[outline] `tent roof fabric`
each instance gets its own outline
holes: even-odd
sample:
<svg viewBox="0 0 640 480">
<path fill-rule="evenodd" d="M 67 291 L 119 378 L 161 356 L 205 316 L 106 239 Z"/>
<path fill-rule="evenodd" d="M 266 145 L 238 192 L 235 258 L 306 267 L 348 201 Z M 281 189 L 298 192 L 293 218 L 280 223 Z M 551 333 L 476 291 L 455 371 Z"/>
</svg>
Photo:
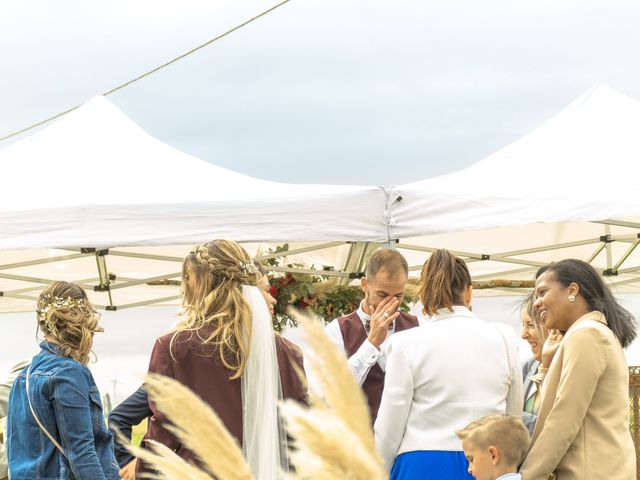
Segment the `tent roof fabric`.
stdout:
<svg viewBox="0 0 640 480">
<path fill-rule="evenodd" d="M 75 280 L 86 286 L 95 304 L 117 308 L 174 302 L 178 293 L 176 286 L 156 285 L 159 280 L 179 279 L 180 263 L 190 245 L 215 238 L 230 238 L 243 242 L 267 242 L 247 249 L 265 254 L 269 244 L 289 242 L 297 254 L 294 261 L 333 266 L 342 282 L 362 271 L 367 255 L 380 243 L 398 241 L 397 247 L 407 257 L 415 275 L 429 253 L 438 248 L 448 248 L 467 261 L 474 279 L 531 279 L 540 265 L 566 257 L 583 258 L 597 267 L 618 291 L 638 291 L 640 276 L 640 202 L 635 198 L 640 190 L 640 103 L 603 85 L 591 89 L 541 127 L 472 166 L 455 173 L 395 187 L 314 185 L 293 185 L 264 181 L 212 165 L 172 148 L 145 133 L 107 100 L 99 96 L 37 134 L 0 150 L 4 181 L 0 194 L 0 312 L 32 309 L 34 295 L 43 285 L 55 279 Z M 82 247 L 109 248 L 107 256 Z M 522 295 L 526 290 L 510 289 Z"/>
<path fill-rule="evenodd" d="M 0 249 L 31 248 L 156 245 L 195 243 L 216 237 L 250 241 L 361 240 L 385 240 L 388 234 L 384 215 L 386 196 L 382 188 L 374 187 L 325 185 L 295 185 L 265 181 L 219 167 L 184 153 L 148 135 L 105 98 L 97 97 L 40 132 L 0 150 L 0 161 L 5 181 L 0 192 Z"/>
<path fill-rule="evenodd" d="M 504 227 L 542 222 L 575 222 L 640 217 L 640 102 L 617 92 L 604 84 L 591 89 L 543 125 L 515 142 L 466 169 L 446 175 L 400 186 L 392 190 L 403 199 L 395 204 L 391 234 L 394 239 L 458 231 Z"/>
</svg>

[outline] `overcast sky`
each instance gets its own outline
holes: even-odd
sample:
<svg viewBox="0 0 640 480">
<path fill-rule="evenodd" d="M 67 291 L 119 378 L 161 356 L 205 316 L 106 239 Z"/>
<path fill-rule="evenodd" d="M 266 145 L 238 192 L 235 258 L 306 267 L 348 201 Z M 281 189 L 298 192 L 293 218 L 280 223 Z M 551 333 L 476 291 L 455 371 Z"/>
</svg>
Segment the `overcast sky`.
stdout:
<svg viewBox="0 0 640 480">
<path fill-rule="evenodd" d="M 636 1 L 525 1 L 293 0 L 271 14 L 180 62 L 109 97 L 120 108 L 149 133 L 182 150 L 219 165 L 265 179 L 304 183 L 399 184 L 462 169 L 509 143 L 547 120 L 595 83 L 602 82 L 640 100 L 640 3 Z M 0 137 L 89 99 L 204 42 L 278 2 L 262 0 L 152 1 L 143 0 L 0 2 Z"/>
</svg>

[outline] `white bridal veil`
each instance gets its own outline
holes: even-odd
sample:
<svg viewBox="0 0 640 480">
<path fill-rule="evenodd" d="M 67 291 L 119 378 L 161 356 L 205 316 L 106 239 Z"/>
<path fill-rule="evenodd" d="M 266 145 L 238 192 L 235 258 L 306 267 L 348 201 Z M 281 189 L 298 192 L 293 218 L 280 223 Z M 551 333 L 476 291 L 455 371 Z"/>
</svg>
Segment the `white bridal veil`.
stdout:
<svg viewBox="0 0 640 480">
<path fill-rule="evenodd" d="M 278 402 L 282 397 L 282 393 L 272 321 L 265 301 L 258 287 L 243 285 L 242 292 L 249 304 L 253 313 L 251 339 L 245 369 L 241 379 L 243 406 L 243 452 L 248 464 L 257 480 L 275 480 L 282 477 L 282 472 L 288 469 L 286 457 L 286 437 L 278 416 Z"/>
</svg>

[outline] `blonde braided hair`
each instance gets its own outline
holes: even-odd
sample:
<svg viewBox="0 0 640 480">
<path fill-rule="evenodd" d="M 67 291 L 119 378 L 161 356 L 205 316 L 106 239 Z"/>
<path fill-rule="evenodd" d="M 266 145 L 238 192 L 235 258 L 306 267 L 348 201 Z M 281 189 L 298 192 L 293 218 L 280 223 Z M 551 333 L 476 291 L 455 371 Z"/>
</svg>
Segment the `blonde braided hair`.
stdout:
<svg viewBox="0 0 640 480">
<path fill-rule="evenodd" d="M 177 324 L 169 347 L 172 348 L 178 333 L 185 332 L 195 334 L 203 345 L 212 345 L 217 352 L 223 366 L 231 371 L 230 379 L 238 379 L 244 371 L 251 334 L 251 325 L 252 313 L 249 305 L 242 293 L 242 285 L 256 285 L 258 272 L 247 252 L 238 243 L 227 240 L 215 240 L 195 247 L 186 257 L 182 269 L 182 320 Z M 204 337 L 201 328 L 212 325 L 213 331 Z"/>
<path fill-rule="evenodd" d="M 39 329 L 50 339 L 58 345 L 63 355 L 71 358 L 85 365 L 89 362 L 94 333 L 104 331 L 98 324 L 99 316 L 90 303 L 84 290 L 77 285 L 69 282 L 59 281 L 50 285 L 43 290 L 38 298 L 36 311 Z"/>
</svg>

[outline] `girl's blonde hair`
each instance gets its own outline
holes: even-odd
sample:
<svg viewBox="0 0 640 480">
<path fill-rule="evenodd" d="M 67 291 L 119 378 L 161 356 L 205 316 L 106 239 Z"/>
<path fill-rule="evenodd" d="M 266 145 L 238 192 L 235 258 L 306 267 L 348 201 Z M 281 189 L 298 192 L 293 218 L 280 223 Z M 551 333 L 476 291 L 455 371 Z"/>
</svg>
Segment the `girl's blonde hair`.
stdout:
<svg viewBox="0 0 640 480">
<path fill-rule="evenodd" d="M 63 355 L 71 358 L 85 365 L 89 362 L 94 333 L 104 331 L 98 324 L 99 316 L 90 303 L 84 290 L 77 285 L 69 282 L 59 281 L 50 285 L 43 290 L 38 298 L 36 311 L 39 329 L 58 345 Z"/>
<path fill-rule="evenodd" d="M 242 294 L 242 285 L 256 285 L 258 271 L 248 253 L 237 242 L 226 240 L 215 240 L 194 248 L 184 260 L 182 270 L 182 319 L 175 327 L 176 332 L 171 339 L 171 349 L 178 333 L 187 332 L 197 335 L 199 341 L 204 345 L 213 345 L 223 366 L 231 371 L 230 379 L 238 379 L 244 371 L 251 334 L 252 309 Z M 201 328 L 211 326 L 213 330 L 204 334 Z"/>
</svg>

